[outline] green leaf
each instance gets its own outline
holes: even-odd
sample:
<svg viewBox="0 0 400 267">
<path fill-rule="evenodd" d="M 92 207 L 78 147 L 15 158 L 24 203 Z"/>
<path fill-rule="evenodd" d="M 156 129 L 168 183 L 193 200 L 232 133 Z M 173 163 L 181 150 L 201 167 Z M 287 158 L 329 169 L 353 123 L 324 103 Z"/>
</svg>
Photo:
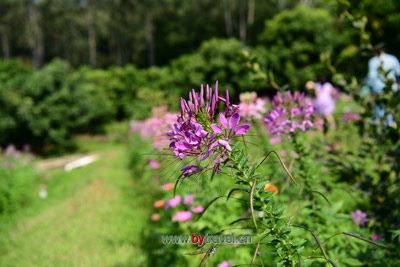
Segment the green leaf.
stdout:
<svg viewBox="0 0 400 267">
<path fill-rule="evenodd" d="M 344 257 L 343 261 L 346 265 L 355 266 L 363 266 L 363 263 L 358 260 L 359 259 L 352 258 L 348 258 Z"/>
</svg>

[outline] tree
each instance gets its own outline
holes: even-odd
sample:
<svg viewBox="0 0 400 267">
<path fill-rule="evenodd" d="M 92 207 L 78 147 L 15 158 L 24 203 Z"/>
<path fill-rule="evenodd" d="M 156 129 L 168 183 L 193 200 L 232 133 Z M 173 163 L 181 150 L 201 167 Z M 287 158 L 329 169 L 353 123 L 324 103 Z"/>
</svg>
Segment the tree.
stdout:
<svg viewBox="0 0 400 267">
<path fill-rule="evenodd" d="M 284 84 L 288 82 L 295 87 L 302 87 L 305 82 L 310 79 L 315 79 L 320 75 L 324 75 L 324 66 L 320 59 L 321 54 L 330 50 L 334 47 L 335 39 L 335 34 L 333 26 L 333 19 L 327 10 L 321 9 L 314 9 L 300 5 L 294 9 L 281 12 L 270 20 L 265 21 L 265 29 L 259 38 L 261 44 L 265 49 L 265 56 L 275 73 L 277 78 L 278 84 Z"/>
</svg>

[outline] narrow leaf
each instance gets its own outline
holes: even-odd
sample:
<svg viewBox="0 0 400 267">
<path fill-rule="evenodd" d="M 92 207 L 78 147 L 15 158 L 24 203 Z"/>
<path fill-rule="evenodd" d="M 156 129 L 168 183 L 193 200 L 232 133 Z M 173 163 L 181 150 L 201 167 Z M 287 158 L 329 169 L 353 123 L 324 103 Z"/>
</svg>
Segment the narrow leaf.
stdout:
<svg viewBox="0 0 400 267">
<path fill-rule="evenodd" d="M 232 225 L 242 221 L 249 220 L 251 219 L 249 218 L 239 218 L 239 219 L 232 221 L 234 222 L 229 223 L 229 225 Z"/>
<path fill-rule="evenodd" d="M 203 211 L 200 215 L 197 220 L 199 220 L 204 214 L 211 205 L 217 200 L 225 196 L 219 196 L 217 197 L 216 197 L 209 202 L 205 207 Z"/>
<path fill-rule="evenodd" d="M 272 154 L 276 155 L 281 165 L 289 177 L 292 181 L 294 183 L 297 185 L 297 183 L 296 181 L 284 163 L 277 152 L 275 151 L 270 151 L 264 158 L 257 166 L 256 168 L 257 168 Z"/>
<path fill-rule="evenodd" d="M 242 188 L 234 188 L 230 190 L 227 196 L 226 200 L 230 200 L 229 199 L 234 192 L 237 191 L 246 191 L 246 189 Z"/>
<path fill-rule="evenodd" d="M 380 243 L 378 243 L 369 239 L 363 237 L 353 233 L 343 232 L 344 235 L 347 235 L 361 240 L 377 246 L 379 247 L 386 248 L 387 248 L 386 246 Z"/>
<path fill-rule="evenodd" d="M 315 190 L 311 190 L 312 193 L 315 193 L 321 196 L 327 201 L 330 206 L 332 206 L 332 205 L 328 198 L 321 192 Z"/>
</svg>

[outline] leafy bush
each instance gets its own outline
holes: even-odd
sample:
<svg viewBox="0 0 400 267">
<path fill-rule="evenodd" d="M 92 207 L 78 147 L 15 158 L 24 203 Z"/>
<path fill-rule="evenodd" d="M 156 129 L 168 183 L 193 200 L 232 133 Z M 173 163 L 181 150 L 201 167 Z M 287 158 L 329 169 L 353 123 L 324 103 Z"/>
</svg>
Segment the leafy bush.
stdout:
<svg viewBox="0 0 400 267">
<path fill-rule="evenodd" d="M 207 104 L 198 104 L 200 108 L 196 108 L 196 95 L 192 94 L 187 107 L 181 110 L 192 116 L 181 116 L 170 135 L 171 141 L 169 146 L 177 158 L 176 162 L 163 152 L 149 153 L 143 143 L 139 149 L 149 155 L 148 165 L 136 150 L 131 154 L 132 168 L 139 178 L 153 176 L 152 182 L 167 183 L 154 190 L 153 213 L 149 219 L 150 227 L 143 231 L 143 249 L 147 252 L 149 265 L 159 265 L 166 262 L 170 265 L 195 266 L 207 260 L 212 266 L 229 260 L 233 266 L 250 263 L 272 266 L 294 266 L 301 262 L 308 266 L 324 266 L 328 264 L 342 266 L 360 266 L 374 259 L 376 264 L 381 263 L 378 258 L 390 254 L 383 249 L 379 250 L 369 245 L 374 244 L 382 248 L 386 242 L 376 240 L 382 239 L 383 230 L 376 227 L 378 217 L 371 211 L 369 200 L 361 188 L 350 187 L 351 178 L 337 172 L 336 155 L 360 146 L 361 141 L 348 140 L 349 136 L 356 140 L 359 135 L 355 123 L 360 117 L 346 115 L 344 121 L 338 124 L 340 131 L 334 136 L 325 136 L 321 130 L 315 129 L 311 122 L 318 119 L 310 107 L 311 103 L 301 95 L 287 93 L 275 97 L 264 120 L 269 129 L 267 133 L 262 125 L 261 116 L 252 118 L 252 131 L 242 139 L 247 141 L 242 143 L 239 138 L 232 138 L 238 128 L 248 128 L 232 119 L 223 119 L 224 115 L 218 115 L 216 120 L 212 110 L 207 113 Z M 199 235 L 212 234 L 251 234 L 254 242 L 244 245 L 215 245 L 193 246 L 190 241 L 186 245 L 177 245 L 172 241 L 185 233 L 188 238 L 191 233 Z M 184 139 L 199 129 L 206 129 L 202 137 L 222 146 L 219 150 L 208 150 L 206 141 L 197 147 L 191 145 L 200 139 Z M 147 124 L 149 132 L 157 132 L 162 123 Z M 340 103 L 348 109 L 357 110 L 358 104 Z M 143 129 L 136 120 L 131 129 Z M 196 123 L 197 128 L 192 128 L 186 120 Z M 169 235 L 170 243 L 159 235 Z M 211 129 L 201 126 L 213 122 Z M 278 135 L 280 142 L 271 142 Z M 222 136 L 224 142 L 214 141 Z M 233 124 L 237 125 L 234 129 L 228 128 Z M 197 103 L 205 102 L 199 97 Z M 365 216 L 365 221 L 360 221 L 361 216 Z M 160 137 L 159 131 L 153 138 Z M 133 139 L 137 142 L 138 137 L 134 135 Z M 216 136 L 207 134 L 218 132 Z M 137 143 L 132 148 L 137 150 Z M 189 201 L 189 196 L 196 198 Z M 222 156 L 224 161 L 218 161 Z"/>
<path fill-rule="evenodd" d="M 37 149 L 44 151 L 51 150 L 57 147 L 61 148 L 69 147 L 72 134 L 88 129 L 92 126 L 109 120 L 113 114 L 112 104 L 102 88 L 98 88 L 93 84 L 85 83 L 80 73 L 74 73 L 66 62 L 55 60 L 42 69 L 32 72 L 20 73 L 14 78 L 2 84 L 0 100 L 1 104 L 0 111 L 2 117 L 0 124 L 0 144 L 12 143 L 21 145 L 29 142 Z"/>
<path fill-rule="evenodd" d="M 314 9 L 301 5 L 294 9 L 281 12 L 270 20 L 266 20 L 264 32 L 259 36 L 260 44 L 265 47 L 265 57 L 275 72 L 278 84 L 283 84 L 287 82 L 296 87 L 300 87 L 308 80 L 314 80 L 319 75 L 323 74 L 324 66 L 320 60 L 321 54 L 330 50 L 334 47 L 335 41 L 335 33 L 333 29 L 333 19 L 327 10 L 321 9 Z"/>
<path fill-rule="evenodd" d="M 233 39 L 212 39 L 203 43 L 196 53 L 182 56 L 175 60 L 171 64 L 171 72 L 173 73 L 175 80 L 179 85 L 181 89 L 181 95 L 187 91 L 182 91 L 182 89 L 187 90 L 187 87 L 191 88 L 202 82 L 218 80 L 222 84 L 226 85 L 234 94 L 234 96 L 237 100 L 240 92 L 251 90 L 260 91 L 268 88 L 265 74 L 262 70 L 262 61 L 252 49 L 244 45 L 237 40 Z"/>
</svg>

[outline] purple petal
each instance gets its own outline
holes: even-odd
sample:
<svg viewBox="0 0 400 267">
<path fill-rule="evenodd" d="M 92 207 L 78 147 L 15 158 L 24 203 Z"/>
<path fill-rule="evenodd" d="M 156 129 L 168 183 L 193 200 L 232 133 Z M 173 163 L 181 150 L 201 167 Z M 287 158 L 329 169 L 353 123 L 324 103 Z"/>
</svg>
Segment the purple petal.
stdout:
<svg viewBox="0 0 400 267">
<path fill-rule="evenodd" d="M 215 139 L 216 135 L 214 132 L 210 137 L 209 140 L 212 141 Z"/>
<path fill-rule="evenodd" d="M 186 106 L 184 105 L 186 104 L 184 99 L 182 97 L 181 100 L 181 115 L 182 117 L 185 111 Z"/>
<path fill-rule="evenodd" d="M 228 141 L 222 140 L 218 140 L 219 145 L 223 146 L 223 147 L 229 151 L 233 150 L 232 149 L 230 146 Z"/>
<path fill-rule="evenodd" d="M 210 126 L 211 128 L 214 132 L 214 133 L 218 134 L 222 134 L 223 132 L 220 126 L 216 125 L 217 124 L 213 124 Z"/>
<path fill-rule="evenodd" d="M 191 146 L 190 145 L 180 141 L 181 142 L 177 142 L 175 143 L 175 147 L 181 150 L 190 150 Z"/>
<path fill-rule="evenodd" d="M 208 149 L 204 155 L 204 156 L 199 160 L 202 161 L 206 159 L 210 156 L 213 151 L 213 149 Z"/>
<path fill-rule="evenodd" d="M 216 107 L 216 101 L 214 97 L 212 97 L 211 103 L 211 107 L 210 111 L 213 115 L 214 114 Z"/>
<path fill-rule="evenodd" d="M 245 134 L 249 131 L 250 127 L 250 125 L 246 124 L 245 124 L 238 126 L 235 130 L 235 134 L 237 135 L 241 135 Z"/>
<path fill-rule="evenodd" d="M 227 108 L 228 107 L 230 106 L 229 93 L 228 89 L 226 89 L 226 96 L 225 99 Z"/>
<path fill-rule="evenodd" d="M 200 106 L 203 106 L 204 102 L 204 91 L 203 84 L 201 85 L 200 96 Z"/>
<path fill-rule="evenodd" d="M 230 119 L 230 127 L 231 129 L 235 129 L 240 119 L 240 117 L 238 113 L 234 113 Z"/>
<path fill-rule="evenodd" d="M 225 129 L 228 129 L 228 122 L 224 114 L 222 113 L 220 113 L 219 119 L 222 125 Z"/>
<path fill-rule="evenodd" d="M 194 89 L 192 89 L 192 93 L 194 101 L 194 106 L 196 111 L 198 111 L 198 106 L 199 106 L 197 93 L 196 93 Z"/>
</svg>

